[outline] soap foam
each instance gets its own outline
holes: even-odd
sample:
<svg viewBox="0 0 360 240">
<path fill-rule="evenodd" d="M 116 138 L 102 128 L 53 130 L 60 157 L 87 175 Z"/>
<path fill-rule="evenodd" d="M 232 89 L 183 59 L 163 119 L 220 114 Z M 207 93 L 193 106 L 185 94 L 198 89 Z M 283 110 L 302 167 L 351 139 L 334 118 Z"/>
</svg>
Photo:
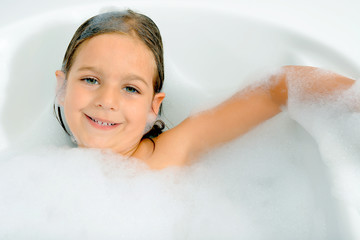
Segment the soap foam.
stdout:
<svg viewBox="0 0 360 240">
<path fill-rule="evenodd" d="M 288 109 L 236 140 L 208 154 L 191 165 L 184 167 L 172 167 L 159 171 L 150 170 L 143 162 L 131 158 L 127 159 L 105 150 L 73 148 L 49 136 L 59 136 L 57 131 L 62 131 L 53 118 L 39 121 L 35 131 L 29 131 L 27 137 L 17 143 L 17 148 L 2 154 L 0 164 L 0 239 L 26 239 L 30 238 L 73 239 L 231 239 L 344 239 L 348 231 L 346 219 L 338 205 L 338 200 L 350 207 L 355 215 L 359 213 L 359 164 L 360 154 L 358 145 L 360 134 L 358 126 L 360 119 L 359 113 L 350 109 L 357 105 L 358 83 L 349 90 L 328 98 L 304 101 L 293 95 L 289 96 Z"/>
<path fill-rule="evenodd" d="M 101 150 L 58 147 L 49 147 L 13 156 L 7 160 L 1 161 L 0 172 L 0 213 L 0 238 L 26 239 L 30 236 L 35 238 L 72 239 L 124 238 L 129 239 L 236 239 L 240 238 L 253 239 L 308 239 L 309 231 L 320 239 L 326 239 L 325 227 L 330 225 L 322 214 L 326 209 L 313 199 L 313 184 L 301 161 L 316 161 L 313 156 L 317 149 L 309 143 L 306 147 L 310 151 L 302 152 L 297 149 L 298 137 L 305 143 L 312 140 L 284 113 L 278 116 L 242 138 L 216 151 L 212 152 L 189 167 L 173 167 L 158 171 L 151 171 L 142 163 L 134 159 L 126 159 Z M 298 131 L 296 138 L 290 136 Z"/>
</svg>

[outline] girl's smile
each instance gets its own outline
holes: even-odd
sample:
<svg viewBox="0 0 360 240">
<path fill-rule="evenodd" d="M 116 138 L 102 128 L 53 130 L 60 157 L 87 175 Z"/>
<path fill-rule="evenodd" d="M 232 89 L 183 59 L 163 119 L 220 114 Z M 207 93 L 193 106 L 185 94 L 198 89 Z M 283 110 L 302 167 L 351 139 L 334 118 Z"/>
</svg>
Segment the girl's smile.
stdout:
<svg viewBox="0 0 360 240">
<path fill-rule="evenodd" d="M 99 129 L 104 130 L 108 130 L 116 128 L 120 123 L 116 123 L 106 120 L 97 118 L 93 118 L 85 114 L 84 114 L 87 118 L 88 119 L 90 124 L 96 128 Z"/>
<path fill-rule="evenodd" d="M 144 43 L 134 36 L 115 33 L 109 33 L 93 37 L 87 40 L 80 45 L 75 53 L 75 59 L 65 81 L 64 73 L 57 72 L 59 84 L 67 83 L 61 103 L 64 107 L 66 121 L 79 146 L 83 147 L 110 148 L 119 153 L 129 156 L 136 151 L 144 132 L 149 116 L 157 115 L 160 104 L 164 97 L 163 93 L 154 94 L 153 85 L 154 78 L 157 74 L 156 65 L 153 54 Z"/>
</svg>

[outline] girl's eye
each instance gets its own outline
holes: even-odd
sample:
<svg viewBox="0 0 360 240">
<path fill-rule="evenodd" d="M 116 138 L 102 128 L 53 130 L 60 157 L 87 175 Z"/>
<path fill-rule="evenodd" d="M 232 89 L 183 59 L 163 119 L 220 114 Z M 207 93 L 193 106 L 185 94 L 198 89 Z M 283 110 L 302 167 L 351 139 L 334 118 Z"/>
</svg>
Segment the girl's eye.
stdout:
<svg viewBox="0 0 360 240">
<path fill-rule="evenodd" d="M 89 84 L 93 85 L 94 84 L 99 84 L 99 82 L 94 78 L 86 78 L 82 79 L 82 80 Z"/>
<path fill-rule="evenodd" d="M 139 93 L 139 92 L 136 88 L 129 86 L 128 86 L 124 88 L 127 92 L 132 93 Z"/>
</svg>

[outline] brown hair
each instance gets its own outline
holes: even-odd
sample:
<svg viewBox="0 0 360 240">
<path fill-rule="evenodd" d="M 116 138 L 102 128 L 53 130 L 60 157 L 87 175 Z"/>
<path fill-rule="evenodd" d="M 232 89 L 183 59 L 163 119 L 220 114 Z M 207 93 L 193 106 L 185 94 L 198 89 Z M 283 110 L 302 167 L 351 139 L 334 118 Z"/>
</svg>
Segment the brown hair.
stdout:
<svg viewBox="0 0 360 240">
<path fill-rule="evenodd" d="M 154 89 L 154 94 L 160 92 L 162 88 L 164 80 L 164 71 L 163 48 L 162 40 L 159 29 L 153 21 L 149 17 L 131 10 L 127 10 L 125 11 L 118 11 L 103 13 L 92 17 L 86 21 L 78 28 L 69 44 L 64 57 L 62 65 L 62 70 L 67 78 L 69 72 L 76 57 L 76 53 L 79 46 L 85 41 L 95 36 L 107 33 L 119 33 L 133 35 L 139 38 L 152 52 L 154 56 L 157 68 L 157 73 L 154 77 L 153 85 Z M 161 133 L 165 126 L 165 125 L 161 120 L 157 120 L 151 130 L 142 137 L 145 138 L 156 137 Z M 65 126 L 62 120 L 60 108 L 59 106 L 56 112 L 54 103 L 54 110 L 56 117 L 62 126 L 66 133 L 70 135 Z M 161 108 L 159 113 L 161 115 Z"/>
</svg>

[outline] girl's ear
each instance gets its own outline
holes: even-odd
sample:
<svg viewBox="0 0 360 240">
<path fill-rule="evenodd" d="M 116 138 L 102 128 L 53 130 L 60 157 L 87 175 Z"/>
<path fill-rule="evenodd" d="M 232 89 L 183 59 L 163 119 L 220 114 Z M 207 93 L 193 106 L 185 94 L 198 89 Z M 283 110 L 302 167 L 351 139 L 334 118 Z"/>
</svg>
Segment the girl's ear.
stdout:
<svg viewBox="0 0 360 240">
<path fill-rule="evenodd" d="M 64 102 L 65 88 L 65 73 L 63 71 L 57 70 L 55 73 L 57 81 L 56 90 L 56 99 L 58 104 L 62 106 L 63 106 Z"/>
<path fill-rule="evenodd" d="M 160 93 L 156 93 L 153 100 L 152 105 L 152 110 L 154 114 L 155 112 L 155 115 L 159 115 L 158 114 L 160 107 L 161 104 L 165 97 L 165 93 L 161 92 Z"/>
</svg>

